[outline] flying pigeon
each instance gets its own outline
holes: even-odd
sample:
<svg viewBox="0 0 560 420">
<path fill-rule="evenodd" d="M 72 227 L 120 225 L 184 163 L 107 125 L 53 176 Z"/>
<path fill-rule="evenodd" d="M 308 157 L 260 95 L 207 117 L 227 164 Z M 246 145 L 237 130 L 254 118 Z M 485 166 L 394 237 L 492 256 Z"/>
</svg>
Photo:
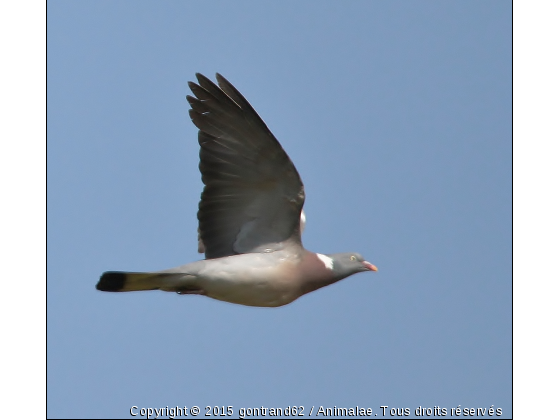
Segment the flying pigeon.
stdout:
<svg viewBox="0 0 560 420">
<path fill-rule="evenodd" d="M 96 287 L 100 291 L 119 292 L 153 290 L 202 295 L 219 300 L 244 305 L 262 307 L 278 307 L 292 302 L 303 295 L 362 271 L 378 271 L 358 253 L 342 253 L 325 255 L 308 251 L 302 246 L 301 235 L 306 220 L 302 210 L 305 197 L 303 184 L 293 163 L 264 122 L 240 92 L 220 74 L 216 74 L 217 85 L 203 75 L 196 73 L 198 84 L 189 81 L 189 86 L 195 97 L 188 95 L 187 99 L 191 107 L 189 114 L 195 126 L 199 128 L 200 160 L 199 167 L 204 185 L 198 212 L 199 252 L 204 253 L 206 259 L 169 269 L 155 272 L 130 272 L 110 271 L 103 273 Z"/>
</svg>

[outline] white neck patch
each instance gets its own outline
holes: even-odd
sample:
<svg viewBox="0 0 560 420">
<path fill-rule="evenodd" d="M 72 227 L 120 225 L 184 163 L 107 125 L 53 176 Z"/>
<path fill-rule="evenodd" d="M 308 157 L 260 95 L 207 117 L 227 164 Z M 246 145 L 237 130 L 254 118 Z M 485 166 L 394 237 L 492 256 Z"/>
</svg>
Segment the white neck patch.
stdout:
<svg viewBox="0 0 560 420">
<path fill-rule="evenodd" d="M 333 259 L 323 254 L 321 254 L 317 253 L 318 258 L 324 263 L 326 268 L 330 270 L 333 270 L 334 263 Z"/>
</svg>

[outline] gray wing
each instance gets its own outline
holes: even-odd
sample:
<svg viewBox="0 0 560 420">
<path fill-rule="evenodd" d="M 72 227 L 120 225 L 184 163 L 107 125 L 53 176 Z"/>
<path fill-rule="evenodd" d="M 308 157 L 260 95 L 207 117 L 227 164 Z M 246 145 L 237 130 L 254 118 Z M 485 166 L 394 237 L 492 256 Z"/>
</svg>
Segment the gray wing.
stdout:
<svg viewBox="0 0 560 420">
<path fill-rule="evenodd" d="M 199 228 L 199 251 L 205 252 L 206 258 L 215 258 L 239 254 L 282 249 L 288 242 L 301 244 L 300 231 L 300 215 L 304 201 L 304 189 L 299 174 L 290 159 L 274 136 L 246 99 L 220 74 L 216 75 L 219 87 L 202 75 L 197 73 L 198 85 L 189 81 L 189 86 L 196 97 L 186 96 L 192 108 L 189 113 L 194 124 L 199 128 L 200 168 L 204 185 L 198 212 Z"/>
</svg>

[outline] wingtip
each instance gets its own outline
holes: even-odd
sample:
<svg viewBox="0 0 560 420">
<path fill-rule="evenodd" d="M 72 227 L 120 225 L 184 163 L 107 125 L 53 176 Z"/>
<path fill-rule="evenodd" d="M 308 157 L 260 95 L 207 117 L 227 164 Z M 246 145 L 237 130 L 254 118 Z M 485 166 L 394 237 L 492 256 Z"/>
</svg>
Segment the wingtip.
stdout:
<svg viewBox="0 0 560 420">
<path fill-rule="evenodd" d="M 186 95 L 186 99 L 192 107 L 192 104 L 197 102 L 198 100 L 199 99 L 192 97 L 194 96 L 188 95 Z"/>
<path fill-rule="evenodd" d="M 121 272 L 104 272 L 96 286 L 96 289 L 101 291 L 114 292 L 120 291 L 123 289 L 126 279 L 126 274 Z"/>
<path fill-rule="evenodd" d="M 202 85 L 201 86 L 206 83 L 212 83 L 213 85 L 213 82 L 205 76 L 204 75 L 200 73 L 197 73 L 195 74 L 198 81 L 199 85 Z"/>
<path fill-rule="evenodd" d="M 223 91 L 224 87 L 226 88 L 235 89 L 231 83 L 222 75 L 220 73 L 216 73 L 216 79 L 218 83 L 218 85 Z"/>
</svg>

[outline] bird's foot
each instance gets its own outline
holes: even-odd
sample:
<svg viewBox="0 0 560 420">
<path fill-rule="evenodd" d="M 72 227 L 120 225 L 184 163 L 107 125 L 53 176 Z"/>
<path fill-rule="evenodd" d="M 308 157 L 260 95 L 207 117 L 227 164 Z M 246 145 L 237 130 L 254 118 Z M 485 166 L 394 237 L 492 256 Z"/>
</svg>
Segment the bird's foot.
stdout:
<svg viewBox="0 0 560 420">
<path fill-rule="evenodd" d="M 177 294 L 182 295 L 194 294 L 203 295 L 205 294 L 204 290 L 198 289 L 191 289 L 187 290 L 181 290 L 177 291 Z"/>
</svg>

